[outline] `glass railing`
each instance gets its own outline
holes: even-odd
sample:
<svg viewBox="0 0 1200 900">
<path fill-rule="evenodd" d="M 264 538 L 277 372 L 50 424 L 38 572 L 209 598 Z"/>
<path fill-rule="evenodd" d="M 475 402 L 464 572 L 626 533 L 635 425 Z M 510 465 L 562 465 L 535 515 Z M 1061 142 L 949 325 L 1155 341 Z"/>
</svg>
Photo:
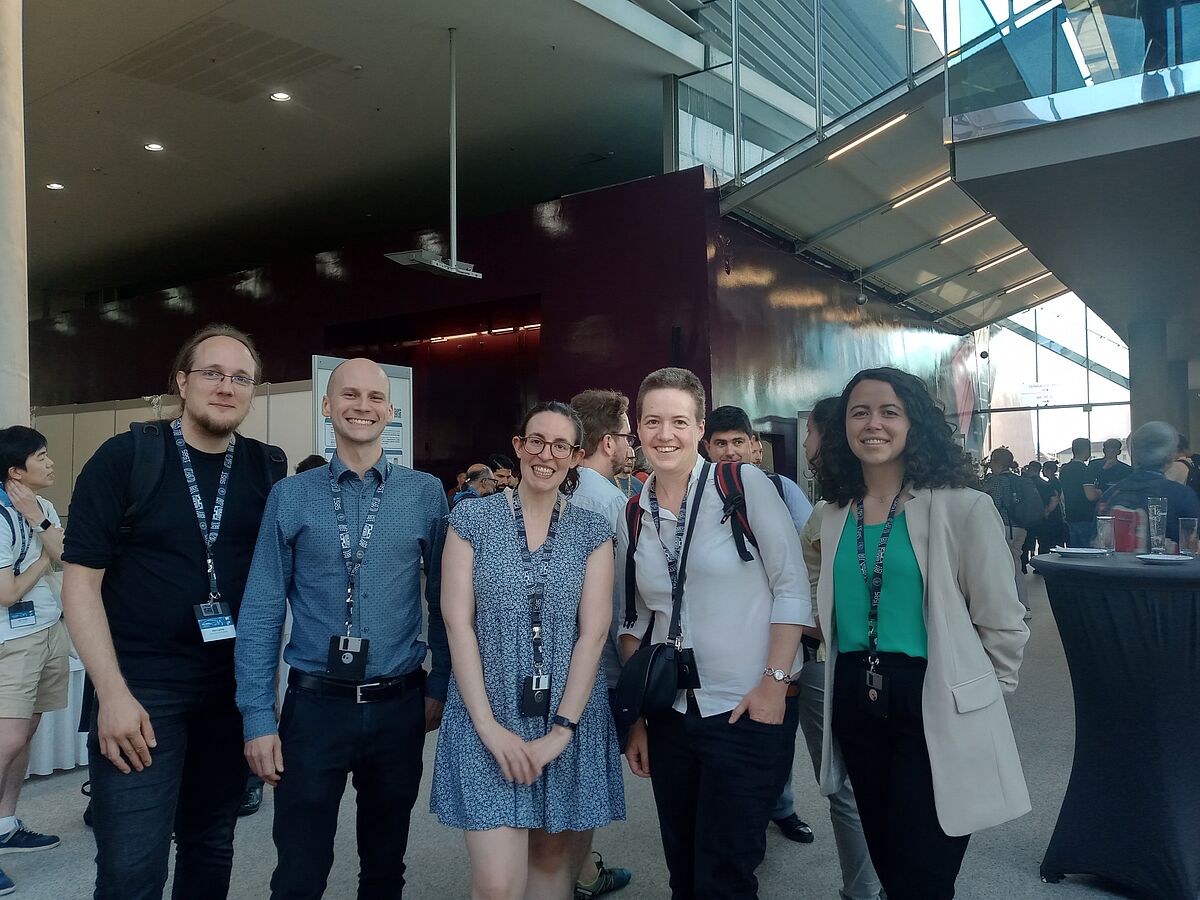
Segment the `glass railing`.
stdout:
<svg viewBox="0 0 1200 900">
<path fill-rule="evenodd" d="M 883 97 L 897 94 L 940 72 L 944 41 L 942 0 L 894 0 L 890 2 L 850 3 L 840 0 L 711 0 L 695 13 L 704 30 L 708 68 L 678 80 L 679 167 L 703 164 L 713 169 L 720 181 L 749 181 L 868 112 Z M 732 60 L 736 52 L 739 63 L 736 72 Z"/>
<path fill-rule="evenodd" d="M 947 0 L 945 13 L 950 51 L 946 75 L 949 112 L 952 116 L 1096 86 L 1136 76 L 1141 83 L 1131 92 L 1109 92 L 1115 106 L 1127 99 L 1142 102 L 1185 92 L 1178 66 L 1200 60 L 1200 0 Z"/>
</svg>

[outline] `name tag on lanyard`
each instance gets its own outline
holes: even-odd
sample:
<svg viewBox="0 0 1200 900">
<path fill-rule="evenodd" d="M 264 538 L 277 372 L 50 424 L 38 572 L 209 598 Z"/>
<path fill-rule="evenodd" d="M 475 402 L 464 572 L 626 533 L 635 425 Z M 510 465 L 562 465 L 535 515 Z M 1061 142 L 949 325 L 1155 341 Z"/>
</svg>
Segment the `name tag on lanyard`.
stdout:
<svg viewBox="0 0 1200 900">
<path fill-rule="evenodd" d="M 200 630 L 202 641 L 206 643 L 232 639 L 236 637 L 236 630 L 230 605 L 222 601 L 212 601 L 192 606 Z"/>
<path fill-rule="evenodd" d="M 531 615 L 531 639 L 534 673 L 525 677 L 522 682 L 520 706 L 522 716 L 545 718 L 549 717 L 551 692 L 551 677 L 545 670 L 544 649 L 544 626 L 541 616 L 541 609 L 544 598 L 545 570 L 553 554 L 558 526 L 559 508 L 557 501 L 552 511 L 546 538 L 541 549 L 541 566 L 534 558 L 529 546 L 519 494 L 514 491 L 512 499 L 517 542 L 520 550 Z"/>
</svg>

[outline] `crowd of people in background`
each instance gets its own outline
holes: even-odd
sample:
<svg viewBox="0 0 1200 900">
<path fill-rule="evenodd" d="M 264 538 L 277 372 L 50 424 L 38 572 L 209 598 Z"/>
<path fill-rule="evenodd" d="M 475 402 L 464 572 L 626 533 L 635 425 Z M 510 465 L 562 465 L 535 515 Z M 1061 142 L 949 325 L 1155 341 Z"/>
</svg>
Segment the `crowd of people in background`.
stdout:
<svg viewBox="0 0 1200 900">
<path fill-rule="evenodd" d="M 1178 518 L 1200 516 L 1200 470 L 1186 440 L 1164 422 L 1145 423 L 1130 436 L 1132 465 L 1121 461 L 1122 441 L 1109 438 L 1095 461 L 1088 438 L 1073 441 L 1070 462 L 1034 461 L 1020 469 L 1008 448 L 994 448 L 981 471 L 956 440 L 945 414 L 919 378 L 894 368 L 865 369 L 810 411 L 803 451 L 822 498 L 814 505 L 796 481 L 764 468 L 764 441 L 743 408 L 709 405 L 702 382 L 688 369 L 661 368 L 643 378 L 635 400 L 603 386 L 529 408 L 506 448 L 462 469 L 449 490 L 434 476 L 387 462 L 380 436 L 393 415 L 388 378 L 372 360 L 349 359 L 332 372 L 322 406 L 337 439 L 333 457 L 307 457 L 289 478 L 282 450 L 238 434 L 263 372 L 251 338 L 228 325 L 204 328 L 180 349 L 169 376 L 176 418 L 134 425 L 102 445 L 78 474 L 65 535 L 53 505 L 38 495 L 55 481 L 46 437 L 23 425 L 0 430 L 0 603 L 9 610 L 0 647 L 0 853 L 52 849 L 60 839 L 25 828 L 15 808 L 40 714 L 66 706 L 67 657 L 72 640 L 96 693 L 83 722 L 89 734 L 97 900 L 161 898 L 174 841 L 176 900 L 228 896 L 236 818 L 257 811 L 265 784 L 274 789 L 274 899 L 320 898 L 326 890 L 346 779 L 355 784 L 360 900 L 402 897 L 411 814 L 420 792 L 425 735 L 438 732 L 429 809 L 444 826 L 464 831 L 474 899 L 593 898 L 625 888 L 635 873 L 605 863 L 597 830 L 627 815 L 621 757 L 635 776 L 650 779 L 672 898 L 754 898 L 769 826 L 800 844 L 815 837 L 796 809 L 791 780 L 798 731 L 828 806 L 846 900 L 951 899 L 971 834 L 1022 815 L 1031 807 L 1003 696 L 1016 688 L 1031 613 L 1023 575 L 1032 553 L 1095 542 L 1096 516 L 1141 515 L 1150 497 L 1167 498 L 1167 539 L 1181 542 Z M 278 699 L 282 642 L 287 691 Z"/>
</svg>

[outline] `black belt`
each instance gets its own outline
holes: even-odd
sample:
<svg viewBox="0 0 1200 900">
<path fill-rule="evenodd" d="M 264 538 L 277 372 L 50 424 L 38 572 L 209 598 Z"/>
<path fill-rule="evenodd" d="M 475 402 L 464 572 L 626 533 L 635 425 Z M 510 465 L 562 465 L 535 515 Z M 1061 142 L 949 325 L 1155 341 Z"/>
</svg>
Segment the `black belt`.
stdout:
<svg viewBox="0 0 1200 900">
<path fill-rule="evenodd" d="M 354 700 L 357 704 L 380 701 L 399 696 L 411 689 L 418 689 L 424 686 L 426 675 L 425 670 L 420 668 L 401 676 L 377 679 L 361 683 L 352 683 L 309 674 L 294 668 L 289 671 L 288 682 L 289 686 L 325 697 Z"/>
</svg>

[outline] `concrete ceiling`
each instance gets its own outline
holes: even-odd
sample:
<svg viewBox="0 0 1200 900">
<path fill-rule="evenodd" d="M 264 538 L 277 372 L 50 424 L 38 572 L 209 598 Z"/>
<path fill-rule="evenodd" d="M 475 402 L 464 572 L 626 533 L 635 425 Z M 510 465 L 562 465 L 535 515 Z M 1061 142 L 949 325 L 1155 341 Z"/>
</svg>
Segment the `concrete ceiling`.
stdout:
<svg viewBox="0 0 1200 900">
<path fill-rule="evenodd" d="M 1175 357 L 1195 357 L 1195 339 L 1200 330 L 1200 264 L 1198 216 L 1200 212 L 1200 95 L 1190 95 L 1086 118 L 1043 125 L 1010 134 L 956 144 L 956 176 L 963 188 L 993 212 L 1126 341 L 1133 318 L 1155 317 L 1169 321 L 1172 346 L 1163 349 Z"/>
<path fill-rule="evenodd" d="M 655 173 L 662 169 L 662 76 L 691 72 L 703 63 L 700 44 L 627 0 L 353 0 L 175 0 L 163 4 L 130 0 L 39 0 L 25 3 L 26 130 L 31 298 L 233 269 L 272 254 L 335 246 L 356 235 L 447 219 L 448 27 L 457 27 L 460 138 L 460 208 L 466 215 L 511 207 Z M 268 94 L 279 89 L 293 94 L 289 103 L 270 102 Z M 151 141 L 166 145 L 160 154 L 142 149 Z M 61 192 L 44 189 L 52 180 L 67 185 Z"/>
</svg>

